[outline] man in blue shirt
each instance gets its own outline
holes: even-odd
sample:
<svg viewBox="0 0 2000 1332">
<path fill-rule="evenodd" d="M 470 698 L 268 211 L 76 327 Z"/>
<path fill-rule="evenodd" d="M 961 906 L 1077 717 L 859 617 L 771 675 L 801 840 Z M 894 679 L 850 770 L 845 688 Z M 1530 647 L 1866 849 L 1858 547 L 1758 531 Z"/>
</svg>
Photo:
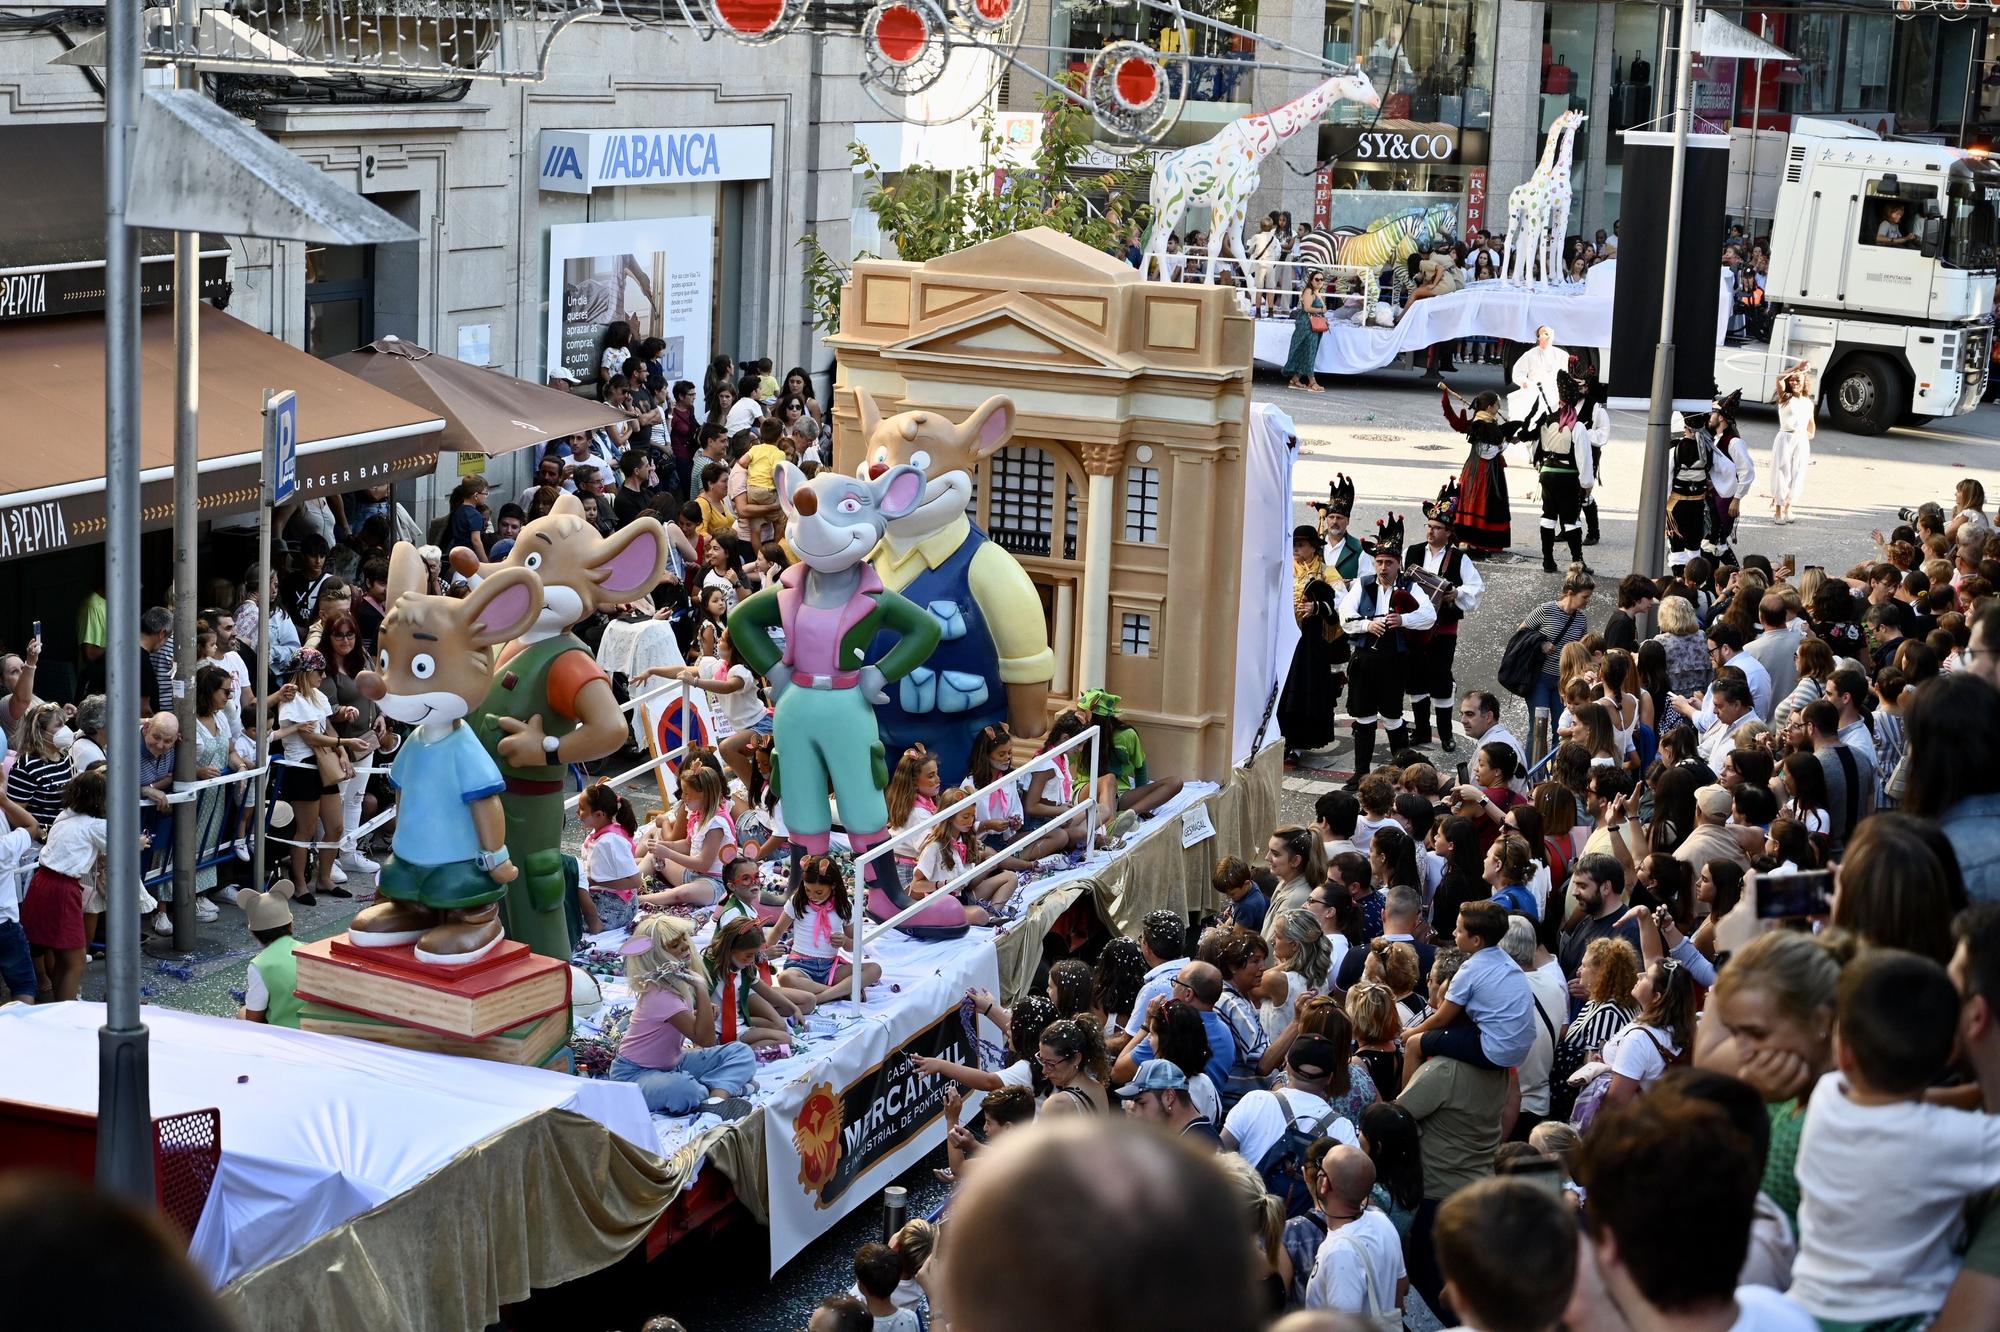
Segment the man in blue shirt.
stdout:
<svg viewBox="0 0 2000 1332">
<path fill-rule="evenodd" d="M 1189 1004 L 1199 1012 L 1210 1047 L 1210 1057 L 1203 1070 L 1219 1095 L 1226 1086 L 1236 1057 L 1236 1045 L 1228 1025 L 1214 1009 L 1224 990 L 1224 982 L 1220 971 L 1211 964 L 1190 960 L 1172 981 L 1172 998 Z M 1149 1028 L 1132 1047 L 1132 1059 L 1141 1064 L 1155 1056 Z"/>
</svg>

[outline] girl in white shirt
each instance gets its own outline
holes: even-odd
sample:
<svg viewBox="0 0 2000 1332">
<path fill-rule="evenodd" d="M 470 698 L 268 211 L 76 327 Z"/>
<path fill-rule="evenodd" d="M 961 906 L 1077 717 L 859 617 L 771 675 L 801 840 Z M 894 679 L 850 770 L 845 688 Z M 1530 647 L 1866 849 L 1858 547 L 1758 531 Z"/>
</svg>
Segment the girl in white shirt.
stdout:
<svg viewBox="0 0 2000 1332">
<path fill-rule="evenodd" d="M 790 950 L 776 981 L 780 987 L 801 992 L 817 1003 L 847 998 L 851 991 L 851 964 L 843 950 L 852 945 L 844 914 L 852 902 L 851 888 L 839 863 L 829 856 L 813 856 L 802 861 L 797 888 L 766 935 L 767 950 L 790 936 Z M 881 968 L 873 962 L 864 964 L 862 975 L 864 989 L 880 980 Z"/>
<path fill-rule="evenodd" d="M 1603 1096 L 1601 1109 L 1610 1109 L 1627 1102 L 1656 1083 L 1670 1065 L 1685 1061 L 1694 1035 L 1695 1015 L 1694 982 L 1686 966 L 1671 958 L 1662 958 L 1647 966 L 1633 990 L 1633 998 L 1641 1010 L 1629 1025 L 1606 1041 L 1600 1058 L 1610 1071 L 1610 1082 Z"/>
<path fill-rule="evenodd" d="M 38 864 L 20 906 L 20 922 L 30 945 L 47 972 L 56 1001 L 78 999 L 88 943 L 103 909 L 97 866 L 106 849 L 105 797 L 106 779 L 102 771 L 91 771 L 72 779 L 64 793 L 64 809 L 49 826 Z M 151 911 L 155 905 L 141 887 L 142 911 Z"/>
<path fill-rule="evenodd" d="M 772 735 L 772 715 L 764 706 L 756 674 L 740 661 L 728 631 L 723 632 L 712 665 L 706 658 L 695 666 L 681 669 L 678 679 L 715 697 L 720 705 L 716 710 L 719 738 L 718 755 L 748 791 L 754 786 L 752 748 L 756 737 Z"/>
<path fill-rule="evenodd" d="M 926 836 L 908 887 L 912 898 L 922 898 L 945 887 L 971 867 L 991 858 L 991 854 L 974 836 L 975 809 L 969 807 L 932 827 Z M 973 902 L 982 903 L 996 911 L 1003 907 L 1020 883 L 1014 872 L 1002 871 L 973 878 L 958 890 L 968 923 L 978 925 L 989 923 L 991 915 Z M 964 800 L 969 793 L 963 788 L 952 788 L 938 796 L 939 807 L 946 807 Z"/>
<path fill-rule="evenodd" d="M 720 894 L 722 865 L 737 854 L 738 840 L 722 777 L 707 765 L 684 765 L 680 777 L 682 799 L 686 808 L 687 836 L 683 839 L 652 842 L 644 869 L 654 869 L 675 886 L 639 897 L 640 904 L 653 907 L 713 905 Z"/>
<path fill-rule="evenodd" d="M 330 848 L 341 839 L 343 816 L 338 784 L 324 781 L 315 752 L 322 750 L 339 752 L 343 745 L 332 730 L 337 711 L 321 691 L 328 664 L 316 649 L 303 649 L 294 657 L 291 679 L 294 697 L 280 705 L 274 738 L 282 741 L 284 762 L 280 767 L 280 795 L 290 804 L 295 819 L 288 833 L 294 884 L 308 885 L 308 856 L 317 840 L 328 846 L 317 855 L 317 888 L 298 892 L 295 901 L 308 906 L 316 904 L 315 891 L 348 898 L 353 894 L 332 880 L 335 856 Z M 338 710 L 352 714 L 354 708 Z"/>
<path fill-rule="evenodd" d="M 586 833 L 579 857 L 583 878 L 583 892 L 578 896 L 585 931 L 592 934 L 629 925 L 634 915 L 636 898 L 644 883 L 634 848 L 633 836 L 637 830 L 637 817 L 628 801 L 602 781 L 587 786 L 578 798 L 578 818 Z"/>
</svg>

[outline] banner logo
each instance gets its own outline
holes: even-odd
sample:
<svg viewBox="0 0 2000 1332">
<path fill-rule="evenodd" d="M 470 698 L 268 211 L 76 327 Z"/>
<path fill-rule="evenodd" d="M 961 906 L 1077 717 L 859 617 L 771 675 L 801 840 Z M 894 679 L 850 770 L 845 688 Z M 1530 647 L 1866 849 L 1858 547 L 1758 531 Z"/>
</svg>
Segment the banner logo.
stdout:
<svg viewBox="0 0 2000 1332">
<path fill-rule="evenodd" d="M 800 1161 L 798 1181 L 820 1211 L 832 1207 L 860 1177 L 911 1139 L 942 1112 L 944 1093 L 951 1080 L 918 1072 L 910 1055 L 940 1058 L 955 1063 L 973 1063 L 955 1007 L 912 1037 L 880 1064 L 840 1092 L 829 1084 L 814 1084 L 794 1118 L 791 1136 Z"/>
<path fill-rule="evenodd" d="M 820 1083 L 813 1086 L 794 1121 L 794 1142 L 800 1161 L 799 1184 L 806 1193 L 818 1195 L 832 1179 L 840 1158 L 842 1101 L 830 1084 Z"/>
</svg>

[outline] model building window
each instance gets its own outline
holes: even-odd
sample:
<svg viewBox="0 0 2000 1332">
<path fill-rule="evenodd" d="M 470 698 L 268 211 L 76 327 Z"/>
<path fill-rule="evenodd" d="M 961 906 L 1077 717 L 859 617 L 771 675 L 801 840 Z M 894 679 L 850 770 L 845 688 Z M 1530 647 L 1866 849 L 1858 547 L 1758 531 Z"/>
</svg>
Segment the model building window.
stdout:
<svg viewBox="0 0 2000 1332">
<path fill-rule="evenodd" d="M 1125 470 L 1124 540 L 1134 542 L 1156 542 L 1158 538 L 1160 472 L 1158 468 L 1134 465 Z"/>
<path fill-rule="evenodd" d="M 1140 656 L 1149 656 L 1151 643 L 1151 617 L 1144 614 L 1126 613 L 1122 615 L 1120 649 L 1125 655 Z"/>
<path fill-rule="evenodd" d="M 1079 522 L 1079 509 L 1076 484 L 1073 476 L 1065 474 L 1065 528 L 1064 559 L 1075 560 L 1077 556 L 1077 542 Z"/>
<path fill-rule="evenodd" d="M 991 458 L 989 506 L 991 537 L 1005 550 L 1014 555 L 1050 556 L 1056 472 L 1054 460 L 1044 450 L 1028 447 L 1009 447 L 997 451 Z"/>
</svg>

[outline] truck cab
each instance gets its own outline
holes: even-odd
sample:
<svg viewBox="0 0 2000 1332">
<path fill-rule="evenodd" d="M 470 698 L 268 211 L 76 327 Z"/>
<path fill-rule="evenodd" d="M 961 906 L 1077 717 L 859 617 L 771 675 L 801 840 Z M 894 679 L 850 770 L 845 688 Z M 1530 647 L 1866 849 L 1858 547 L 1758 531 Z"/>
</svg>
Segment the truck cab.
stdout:
<svg viewBox="0 0 2000 1332">
<path fill-rule="evenodd" d="M 1876 434 L 1896 424 L 1971 412 L 1985 391 L 1992 340 L 2000 171 L 1983 156 L 1941 145 L 1890 141 L 1847 123 L 1799 118 L 1787 146 L 1765 291 L 1773 312 L 1770 341 L 1719 352 L 1717 379 L 1723 393 L 1739 387 L 1746 399 L 1775 402 L 1778 374 L 1801 361 L 1810 366 L 1834 423 L 1857 433 Z"/>
</svg>

